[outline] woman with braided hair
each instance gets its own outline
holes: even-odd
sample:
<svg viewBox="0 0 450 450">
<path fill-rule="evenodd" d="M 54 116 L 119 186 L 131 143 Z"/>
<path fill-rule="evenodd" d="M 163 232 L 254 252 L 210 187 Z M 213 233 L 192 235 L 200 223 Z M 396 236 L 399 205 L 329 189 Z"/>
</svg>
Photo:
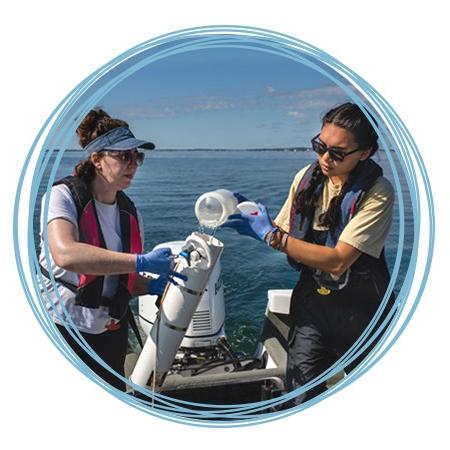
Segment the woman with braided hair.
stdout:
<svg viewBox="0 0 450 450">
<path fill-rule="evenodd" d="M 378 149 L 378 136 L 367 116 L 355 103 L 345 103 L 327 112 L 323 117 L 321 131 L 312 140 L 312 148 L 318 155 L 317 161 L 299 171 L 292 184 L 287 200 L 275 220 L 271 221 L 266 207 L 260 205 L 259 215 L 238 214 L 231 216 L 223 226 L 236 229 L 239 233 L 262 240 L 275 249 L 286 253 L 290 264 L 301 273 L 292 295 L 290 314 L 292 321 L 288 346 L 288 364 L 286 378 L 287 391 L 291 391 L 317 378 L 347 352 L 366 329 L 383 300 L 390 278 L 384 256 L 384 244 L 391 226 L 394 197 L 392 185 L 383 175 L 382 168 L 371 159 Z M 299 404 L 326 390 L 325 383 L 321 383 L 296 398 L 292 403 Z M 367 349 L 344 369 L 347 373 L 357 366 L 371 349 Z"/>
</svg>

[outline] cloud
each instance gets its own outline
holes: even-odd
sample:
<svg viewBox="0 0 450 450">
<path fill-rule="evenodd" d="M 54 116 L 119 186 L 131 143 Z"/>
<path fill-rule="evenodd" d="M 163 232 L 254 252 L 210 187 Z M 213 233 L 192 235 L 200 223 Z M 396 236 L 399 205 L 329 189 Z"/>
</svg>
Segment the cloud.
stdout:
<svg viewBox="0 0 450 450">
<path fill-rule="evenodd" d="M 168 97 L 149 100 L 143 106 L 137 107 L 129 105 L 124 111 L 127 116 L 134 119 L 139 118 L 149 119 L 179 116 L 205 112 L 234 111 L 238 113 L 242 111 L 260 111 L 265 110 L 286 112 L 285 114 L 295 120 L 302 120 L 308 117 L 316 117 L 332 107 L 349 99 L 342 89 L 335 85 L 330 85 L 314 88 L 285 91 L 281 91 L 269 84 L 265 89 L 265 93 L 238 97 L 229 95 L 188 96 L 180 97 Z"/>
<path fill-rule="evenodd" d="M 348 95 L 339 87 L 335 85 L 328 85 L 321 87 L 291 91 L 279 92 L 275 94 L 276 101 L 280 109 L 286 110 L 288 116 L 296 120 L 302 120 L 308 117 L 317 117 L 334 106 L 349 100 Z"/>
<path fill-rule="evenodd" d="M 260 123 L 255 126 L 255 128 L 259 129 L 263 129 L 273 131 L 279 131 L 285 127 L 286 127 L 286 122 L 270 122 L 268 123 Z"/>
<path fill-rule="evenodd" d="M 138 108 L 134 107 L 135 108 L 126 108 L 125 112 L 125 116 L 134 119 L 145 119 L 162 118 L 172 116 L 175 114 L 175 111 L 169 107 L 164 107 L 160 109 L 158 108 L 148 108 L 142 107 Z"/>
<path fill-rule="evenodd" d="M 124 108 L 126 116 L 132 118 L 141 118 L 145 119 L 170 117 L 198 112 L 205 111 L 213 111 L 232 110 L 237 107 L 236 103 L 231 99 L 218 96 L 187 96 L 176 98 L 160 98 L 147 101 L 148 106 L 136 107 L 130 105 Z"/>
<path fill-rule="evenodd" d="M 293 106 L 305 110 L 319 108 L 334 102 L 335 103 L 347 99 L 348 97 L 340 87 L 333 85 L 329 85 L 316 88 L 304 89 L 295 91 L 277 92 L 275 96 L 281 105 L 282 104 L 287 109 L 292 109 Z"/>
<path fill-rule="evenodd" d="M 288 116 L 294 117 L 296 119 L 301 119 L 305 118 L 305 113 L 304 113 L 297 111 L 290 111 L 286 114 L 288 114 Z"/>
<path fill-rule="evenodd" d="M 199 111 L 228 110 L 233 109 L 236 107 L 235 103 L 229 100 L 210 97 L 205 101 L 201 101 L 201 100 L 197 103 L 191 104 L 188 110 L 195 111 Z"/>
</svg>

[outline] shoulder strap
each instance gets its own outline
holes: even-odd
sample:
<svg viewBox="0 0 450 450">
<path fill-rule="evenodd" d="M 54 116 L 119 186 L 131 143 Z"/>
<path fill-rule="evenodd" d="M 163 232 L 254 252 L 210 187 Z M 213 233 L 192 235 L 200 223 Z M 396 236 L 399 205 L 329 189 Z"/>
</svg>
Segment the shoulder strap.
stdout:
<svg viewBox="0 0 450 450">
<path fill-rule="evenodd" d="M 78 218 L 80 218 L 82 213 L 86 206 L 93 198 L 91 193 L 87 184 L 78 177 L 72 175 L 63 178 L 57 181 L 53 185 L 55 186 L 61 184 L 66 185 L 69 189 L 71 193 L 72 198 L 77 208 Z"/>
<path fill-rule="evenodd" d="M 294 201 L 291 207 L 290 226 L 290 234 L 296 238 L 300 239 L 304 239 L 309 231 L 310 226 L 312 218 L 296 212 L 295 201 Z M 316 168 L 318 163 L 316 163 L 310 165 L 310 166 L 302 177 L 297 187 L 295 197 L 293 198 L 297 199 L 300 194 L 304 191 L 309 188 L 310 184 L 311 184 L 312 176 Z M 323 183 L 321 183 L 317 189 L 319 191 L 323 189 Z"/>
<path fill-rule="evenodd" d="M 119 191 L 117 196 L 120 214 L 120 219 L 123 248 L 123 252 L 135 254 L 142 253 L 143 248 L 137 210 L 131 199 L 123 192 Z M 122 276 L 121 280 L 126 286 L 131 295 L 136 278 L 136 273 L 132 272 L 133 273 L 125 274 Z"/>
<path fill-rule="evenodd" d="M 140 235 L 139 224 L 136 207 L 126 194 L 121 191 L 117 192 L 117 199 L 120 215 L 120 222 L 122 238 L 123 252 L 128 253 L 133 253 L 133 247 L 137 246 L 135 233 L 139 233 L 139 242 L 140 240 Z M 135 249 L 136 252 L 141 252 L 141 249 Z"/>
<path fill-rule="evenodd" d="M 67 288 L 71 291 L 75 293 L 77 292 L 78 287 L 75 285 L 66 281 L 59 277 L 55 277 L 55 280 Z M 39 263 L 39 267 L 41 272 L 43 276 L 49 280 L 51 280 L 50 275 L 48 271 L 43 265 Z"/>
<path fill-rule="evenodd" d="M 358 172 L 349 189 L 344 196 L 341 203 L 341 219 L 334 233 L 329 232 L 327 238 L 326 245 L 333 248 L 336 244 L 343 230 L 355 213 L 358 207 L 361 203 L 366 193 L 373 185 L 378 178 L 383 175 L 382 168 L 370 158 L 359 163 L 359 167 Z"/>
</svg>

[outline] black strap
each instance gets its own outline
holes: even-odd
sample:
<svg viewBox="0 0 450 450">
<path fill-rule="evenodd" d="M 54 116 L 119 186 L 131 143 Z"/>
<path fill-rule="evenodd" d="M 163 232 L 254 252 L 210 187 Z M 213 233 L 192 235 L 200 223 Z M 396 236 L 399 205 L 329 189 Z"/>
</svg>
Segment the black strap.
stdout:
<svg viewBox="0 0 450 450">
<path fill-rule="evenodd" d="M 69 282 L 62 280 L 61 278 L 55 277 L 55 280 L 59 283 L 66 287 L 73 292 L 76 293 L 78 288 L 77 286 Z M 40 264 L 39 263 L 40 270 L 43 275 L 48 279 L 51 280 L 49 272 Z"/>
<path fill-rule="evenodd" d="M 131 306 L 128 306 L 127 313 L 128 320 L 131 327 L 134 333 L 141 348 L 143 348 L 143 344 L 137 325 L 135 318 L 130 307 Z"/>
<path fill-rule="evenodd" d="M 56 277 L 55 276 L 55 280 L 67 288 L 71 291 L 76 294 L 78 293 L 78 287 L 75 285 L 60 278 Z M 49 272 L 40 264 L 39 263 L 39 267 L 41 272 L 43 276 L 49 280 L 51 280 Z M 101 306 L 110 306 L 111 300 L 107 297 L 102 296 L 101 299 L 101 303 L 100 301 Z"/>
</svg>

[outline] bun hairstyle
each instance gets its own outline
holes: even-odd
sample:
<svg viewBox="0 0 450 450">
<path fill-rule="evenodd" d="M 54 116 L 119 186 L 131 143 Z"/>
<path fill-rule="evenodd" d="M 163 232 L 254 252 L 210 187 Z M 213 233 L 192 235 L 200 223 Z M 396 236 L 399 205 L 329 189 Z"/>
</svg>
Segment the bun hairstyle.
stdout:
<svg viewBox="0 0 450 450">
<path fill-rule="evenodd" d="M 328 111 L 322 118 L 322 127 L 327 124 L 332 124 L 345 129 L 352 133 L 354 139 L 359 149 L 371 149 L 370 157 L 378 151 L 378 135 L 366 116 L 367 113 L 376 125 L 375 119 L 368 112 L 364 113 L 356 104 L 350 103 L 345 103 Z M 321 192 L 317 192 L 317 188 L 326 178 L 317 162 L 312 175 L 310 186 L 304 191 L 299 194 L 295 201 L 296 212 L 311 218 Z M 362 168 L 361 164 L 357 164 L 342 187 L 340 193 L 330 201 L 328 209 L 319 217 L 320 225 L 328 228 L 333 232 L 340 220 L 341 216 L 341 202 L 356 176 Z"/>
<path fill-rule="evenodd" d="M 103 110 L 100 108 L 96 108 L 89 111 L 76 130 L 79 142 L 82 148 L 86 147 L 89 143 L 98 137 L 115 128 L 122 127 L 129 127 L 129 125 L 123 120 L 113 118 Z M 84 181 L 89 184 L 95 178 L 95 166 L 88 157 L 87 159 L 80 162 L 75 166 L 75 175 Z"/>
</svg>

